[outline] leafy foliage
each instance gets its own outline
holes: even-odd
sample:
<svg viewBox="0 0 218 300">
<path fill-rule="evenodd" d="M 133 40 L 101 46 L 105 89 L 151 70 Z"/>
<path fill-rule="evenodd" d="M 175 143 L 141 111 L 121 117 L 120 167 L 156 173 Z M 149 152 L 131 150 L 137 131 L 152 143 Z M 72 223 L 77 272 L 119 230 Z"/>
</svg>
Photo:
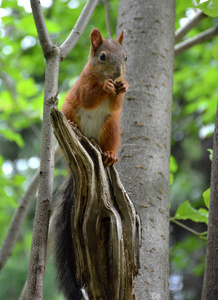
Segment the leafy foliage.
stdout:
<svg viewBox="0 0 218 300">
<path fill-rule="evenodd" d="M 207 1 L 202 3 L 198 5 L 198 8 L 202 10 L 203 12 L 209 16 L 213 17 L 217 17 L 218 15 L 218 1 L 216 0 L 209 0 L 211 1 Z"/>
<path fill-rule="evenodd" d="M 191 205 L 189 201 L 185 201 L 184 203 L 180 204 L 179 208 L 178 208 L 174 217 L 172 218 L 175 219 L 185 220 L 189 219 L 195 222 L 203 222 L 207 224 L 208 224 L 208 212 L 207 210 L 202 208 L 198 209 L 194 209 Z"/>
<path fill-rule="evenodd" d="M 32 15 L 28 6 L 21 1 L 2 0 L 0 11 L 2 17 L 0 23 L 0 64 L 1 68 L 0 79 L 0 146 L 0 226 L 1 230 L 0 245 L 3 241 L 13 214 L 24 191 L 33 173 L 39 162 L 40 142 L 40 134 L 42 114 L 45 63 L 38 39 Z M 171 176 L 171 215 L 187 224 L 200 232 L 204 231 L 207 223 L 207 210 L 209 199 L 210 161 L 206 150 L 212 147 L 212 135 L 214 128 L 218 89 L 217 82 L 217 65 L 218 49 L 217 38 L 206 43 L 194 47 L 175 59 L 174 94 L 172 129 L 172 153 L 170 166 Z M 24 225 L 18 244 L 0 276 L 0 299 L 13 299 L 18 298 L 26 278 L 34 212 L 33 206 Z M 59 107 L 61 107 L 65 94 L 78 77 L 87 60 L 89 49 L 89 34 L 94 27 L 99 27 L 103 35 L 107 36 L 105 21 L 104 2 L 100 1 L 88 26 L 72 53 L 61 63 L 59 78 Z M 173 224 L 172 229 L 171 253 L 172 271 L 189 276 L 201 276 L 204 266 L 204 253 L 205 241 L 183 231 Z M 70 32 L 86 1 L 68 0 L 53 0 L 44 9 L 47 27 L 53 41 L 57 41 L 59 45 L 63 42 Z M 176 30 L 193 14 L 193 5 L 192 0 L 178 1 L 176 7 Z M 45 299 L 61 299 L 54 288 L 54 272 L 50 264 L 46 274 Z M 206 18 L 185 36 L 184 40 L 194 36 L 202 31 L 217 25 L 217 20 L 213 18 Z M 111 31 L 114 36 L 118 6 L 118 0 L 109 0 Z M 217 0 L 201 3 L 199 7 L 207 14 L 211 16 L 218 16 Z M 184 291 L 185 299 L 199 299 L 197 288 L 185 286 Z M 56 171 L 56 177 L 55 186 L 59 185 L 58 176 L 65 171 Z M 189 297 L 187 290 L 196 296 Z M 177 292 L 172 291 L 172 296 Z"/>
<path fill-rule="evenodd" d="M 217 42 L 214 47 L 212 51 L 213 55 L 218 62 L 218 42 Z"/>
<path fill-rule="evenodd" d="M 210 193 L 210 189 L 207 189 L 203 194 L 204 201 L 207 208 L 209 208 Z"/>
<path fill-rule="evenodd" d="M 213 57 L 217 58 L 216 49 L 217 37 L 212 40 L 202 45 L 195 46 L 176 58 L 175 62 L 174 85 L 173 119 L 172 128 L 172 153 L 178 166 L 171 188 L 171 211 L 172 219 L 177 220 L 182 220 L 182 224 L 189 228 L 195 232 L 205 232 L 207 229 L 206 225 L 208 222 L 208 212 L 205 205 L 208 209 L 209 199 L 210 170 L 211 162 L 206 149 L 212 148 L 212 136 L 214 129 L 215 116 L 217 103 L 217 85 L 215 81 L 217 70 L 217 62 Z M 172 222 L 171 247 L 170 257 L 171 261 L 172 275 L 177 274 L 182 282 L 183 288 L 178 284 L 172 287 L 171 292 L 172 299 L 179 297 L 183 299 L 201 299 L 201 289 L 196 289 L 195 286 L 202 286 L 205 250 L 206 244 L 204 240 L 185 230 Z M 176 16 L 176 29 L 192 15 L 193 11 L 192 1 L 177 1 Z M 216 19 L 210 18 L 205 18 L 182 39 L 185 40 L 198 34 L 201 32 L 217 25 Z M 212 0 L 201 4 L 209 9 L 215 8 L 214 15 L 218 12 Z M 194 276 L 202 276 L 197 278 Z"/>
</svg>

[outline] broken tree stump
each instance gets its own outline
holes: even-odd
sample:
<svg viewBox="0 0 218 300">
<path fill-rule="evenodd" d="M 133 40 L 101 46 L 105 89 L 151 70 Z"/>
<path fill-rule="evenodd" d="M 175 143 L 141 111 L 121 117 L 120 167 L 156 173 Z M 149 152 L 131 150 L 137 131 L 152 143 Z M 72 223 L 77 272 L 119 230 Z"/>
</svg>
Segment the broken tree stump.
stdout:
<svg viewBox="0 0 218 300">
<path fill-rule="evenodd" d="M 63 151 L 71 171 L 75 190 L 75 204 L 71 214 L 71 228 L 75 259 L 77 270 L 76 279 L 79 286 L 85 289 L 89 299 L 119 300 L 137 299 L 134 290 L 134 278 L 137 274 L 139 269 L 139 251 L 141 234 L 140 219 L 120 180 L 115 167 L 105 168 L 102 161 L 102 157 L 100 149 L 93 139 L 90 141 L 80 133 L 76 127 L 71 127 L 62 113 L 56 109 L 52 109 L 51 114 L 51 118 L 55 135 Z"/>
</svg>

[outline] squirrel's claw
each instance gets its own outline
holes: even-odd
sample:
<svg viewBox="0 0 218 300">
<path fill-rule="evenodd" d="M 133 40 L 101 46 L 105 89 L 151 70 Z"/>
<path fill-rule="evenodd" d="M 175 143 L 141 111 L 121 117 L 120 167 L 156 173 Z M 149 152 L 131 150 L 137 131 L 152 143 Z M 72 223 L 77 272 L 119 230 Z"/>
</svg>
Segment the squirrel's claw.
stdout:
<svg viewBox="0 0 218 300">
<path fill-rule="evenodd" d="M 108 79 L 106 80 L 105 81 L 103 87 L 104 90 L 110 94 L 116 95 L 117 94 L 115 86 L 115 83 L 112 81 L 114 80 Z"/>
<path fill-rule="evenodd" d="M 129 84 L 125 81 L 118 81 L 120 82 L 116 82 L 116 90 L 117 94 L 124 93 L 128 90 Z"/>
<path fill-rule="evenodd" d="M 104 165 L 109 167 L 115 164 L 118 160 L 115 152 L 113 151 L 104 151 L 102 155 L 103 157 L 103 159 Z"/>
</svg>

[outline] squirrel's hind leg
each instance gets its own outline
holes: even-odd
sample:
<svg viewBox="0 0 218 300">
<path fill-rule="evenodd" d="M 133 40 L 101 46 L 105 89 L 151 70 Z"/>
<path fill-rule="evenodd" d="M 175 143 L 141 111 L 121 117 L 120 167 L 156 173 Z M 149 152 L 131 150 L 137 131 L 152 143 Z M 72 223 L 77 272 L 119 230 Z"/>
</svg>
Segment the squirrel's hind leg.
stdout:
<svg viewBox="0 0 218 300">
<path fill-rule="evenodd" d="M 119 123 L 120 115 L 118 112 L 112 114 L 106 119 L 104 124 L 101 130 L 100 137 L 100 146 L 103 152 L 103 159 L 104 163 L 106 166 L 110 166 L 116 163 L 118 159 L 116 153 L 120 143 L 120 127 Z"/>
</svg>

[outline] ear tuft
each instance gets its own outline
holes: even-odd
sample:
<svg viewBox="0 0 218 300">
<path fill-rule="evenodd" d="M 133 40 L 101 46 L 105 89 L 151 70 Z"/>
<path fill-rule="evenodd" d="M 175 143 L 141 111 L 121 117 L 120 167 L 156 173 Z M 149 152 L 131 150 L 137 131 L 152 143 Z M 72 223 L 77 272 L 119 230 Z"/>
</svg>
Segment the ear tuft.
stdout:
<svg viewBox="0 0 218 300">
<path fill-rule="evenodd" d="M 98 28 L 94 28 L 96 29 L 93 29 L 90 36 L 91 44 L 94 50 L 95 50 L 103 43 L 104 39 L 101 34 L 99 29 Z"/>
<path fill-rule="evenodd" d="M 121 34 L 120 35 L 117 39 L 117 42 L 121 44 L 119 45 L 122 45 L 124 37 L 125 30 L 122 30 Z"/>
</svg>

